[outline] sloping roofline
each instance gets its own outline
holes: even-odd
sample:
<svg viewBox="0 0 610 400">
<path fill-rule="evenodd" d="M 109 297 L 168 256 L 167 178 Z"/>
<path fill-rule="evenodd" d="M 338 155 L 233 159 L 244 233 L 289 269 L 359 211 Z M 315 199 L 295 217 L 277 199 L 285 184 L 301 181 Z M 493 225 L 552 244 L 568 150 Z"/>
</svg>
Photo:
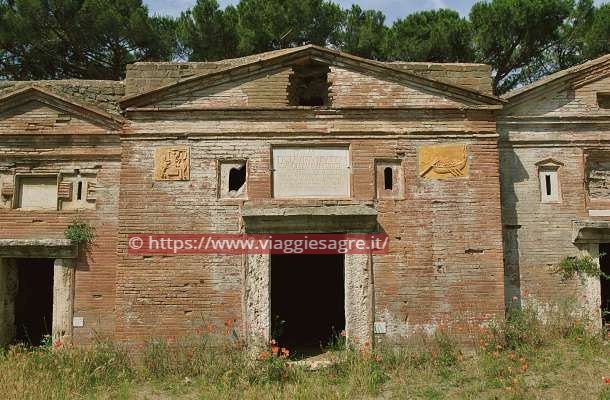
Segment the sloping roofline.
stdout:
<svg viewBox="0 0 610 400">
<path fill-rule="evenodd" d="M 594 80 L 602 78 L 596 75 L 591 79 L 585 78 L 591 74 L 606 67 L 610 66 L 610 53 L 600 57 L 570 68 L 565 69 L 545 77 L 533 83 L 511 91 L 502 96 L 502 99 L 509 100 L 509 104 L 520 102 L 532 95 L 538 94 L 558 85 L 567 84 L 574 81 L 578 81 L 578 78 L 585 77 L 583 82 L 574 83 L 577 87 L 584 83 L 588 83 Z"/>
<path fill-rule="evenodd" d="M 263 53 L 258 56 L 249 56 L 249 61 L 240 65 L 227 67 L 211 73 L 196 75 L 175 83 L 159 87 L 143 93 L 125 97 L 119 101 L 120 107 L 125 108 L 143 106 L 151 104 L 177 88 L 193 86 L 198 83 L 197 89 L 216 85 L 224 78 L 229 77 L 233 79 L 285 62 L 309 59 L 335 65 L 349 66 L 376 72 L 382 72 L 388 76 L 430 88 L 457 98 L 466 99 L 477 104 L 488 105 L 503 105 L 505 101 L 497 97 L 473 90 L 427 78 L 389 66 L 384 63 L 355 56 L 345 53 L 313 45 L 304 46 Z"/>
<path fill-rule="evenodd" d="M 120 116 L 111 114 L 99 108 L 69 99 L 32 84 L 0 96 L 0 113 L 12 109 L 30 101 L 35 100 L 51 106 L 57 106 L 70 112 L 81 113 L 100 123 L 114 127 L 118 127 L 124 123 L 124 119 Z"/>
</svg>

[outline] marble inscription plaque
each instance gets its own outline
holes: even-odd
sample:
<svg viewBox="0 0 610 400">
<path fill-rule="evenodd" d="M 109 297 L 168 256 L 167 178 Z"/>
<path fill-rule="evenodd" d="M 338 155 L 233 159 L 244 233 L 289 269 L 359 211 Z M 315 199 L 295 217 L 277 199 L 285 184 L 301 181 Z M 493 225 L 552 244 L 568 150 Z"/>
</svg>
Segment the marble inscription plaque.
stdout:
<svg viewBox="0 0 610 400">
<path fill-rule="evenodd" d="M 350 183 L 349 152 L 347 147 L 323 147 L 309 148 L 292 147 L 288 148 L 273 148 L 273 193 L 275 198 L 346 198 L 350 196 Z"/>
</svg>

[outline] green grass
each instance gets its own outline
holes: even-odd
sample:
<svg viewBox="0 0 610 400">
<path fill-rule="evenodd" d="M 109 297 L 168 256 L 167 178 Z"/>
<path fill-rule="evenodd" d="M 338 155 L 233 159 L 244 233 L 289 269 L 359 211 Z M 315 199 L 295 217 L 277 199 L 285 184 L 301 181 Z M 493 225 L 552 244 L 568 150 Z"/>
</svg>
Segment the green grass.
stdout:
<svg viewBox="0 0 610 400">
<path fill-rule="evenodd" d="M 432 336 L 416 336 L 399 343 L 377 345 L 374 350 L 332 350 L 338 361 L 334 366 L 313 372 L 288 364 L 285 357 L 274 355 L 272 347 L 259 357 L 251 357 L 238 341 L 211 334 L 204 334 L 177 342 L 151 341 L 140 348 L 129 351 L 118 346 L 100 342 L 88 348 L 70 348 L 54 349 L 52 345 L 38 348 L 10 347 L 0 354 L 0 391 L 2 399 L 129 399 L 133 398 L 144 399 L 354 399 L 376 398 L 425 399 L 610 399 L 610 385 L 603 382 L 603 376 L 610 376 L 610 340 L 607 332 L 594 330 L 586 322 L 558 312 L 556 320 L 541 322 L 533 310 L 514 310 L 507 319 L 470 338 L 465 342 L 478 343 L 476 347 L 461 347 L 451 330 L 438 331 Z"/>
</svg>

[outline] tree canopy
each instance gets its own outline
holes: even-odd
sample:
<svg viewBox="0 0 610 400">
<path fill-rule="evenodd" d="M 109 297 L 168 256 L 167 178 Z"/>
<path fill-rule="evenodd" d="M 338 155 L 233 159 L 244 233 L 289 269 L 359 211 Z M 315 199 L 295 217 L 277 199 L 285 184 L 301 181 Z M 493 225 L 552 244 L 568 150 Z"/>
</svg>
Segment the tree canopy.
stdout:
<svg viewBox="0 0 610 400">
<path fill-rule="evenodd" d="M 173 30 L 171 21 L 166 18 L 149 16 L 147 8 L 143 6 L 141 0 L 68 0 L 54 1 L 32 0 L 0 0 L 0 75 L 12 79 L 40 79 L 67 78 L 116 79 L 123 76 L 126 64 L 138 60 L 154 60 L 167 59 L 172 56 L 175 44 L 165 36 Z"/>
<path fill-rule="evenodd" d="M 345 10 L 330 0 L 241 0 L 234 6 L 220 7 L 217 0 L 197 0 L 193 7 L 184 11 L 177 17 L 151 15 L 141 0 L 0 0 L 0 79 L 48 79 L 67 78 L 122 79 L 126 64 L 142 60 L 159 61 L 176 60 L 211 61 L 311 43 L 337 49 L 367 58 L 385 61 L 482 62 L 492 65 L 494 92 L 500 94 L 549 74 L 610 52 L 610 3 L 595 7 L 592 0 L 492 0 L 475 3 L 466 19 L 455 11 L 446 9 L 417 12 L 399 19 L 388 26 L 384 13 L 354 5 Z"/>
<path fill-rule="evenodd" d="M 457 62 L 469 62 L 474 60 L 474 53 L 472 45 L 472 28 L 470 23 L 455 11 L 446 9 L 430 11 L 425 11 L 413 14 L 396 21 L 390 29 L 386 54 L 390 59 L 408 61 Z"/>
</svg>

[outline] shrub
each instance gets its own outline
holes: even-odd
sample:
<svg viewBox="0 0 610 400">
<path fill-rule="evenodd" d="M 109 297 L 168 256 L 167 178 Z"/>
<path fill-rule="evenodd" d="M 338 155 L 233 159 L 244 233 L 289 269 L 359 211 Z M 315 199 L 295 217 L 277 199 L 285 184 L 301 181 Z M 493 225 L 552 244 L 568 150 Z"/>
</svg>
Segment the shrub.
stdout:
<svg viewBox="0 0 610 400">
<path fill-rule="evenodd" d="M 80 221 L 75 221 L 70 225 L 68 226 L 64 232 L 65 238 L 70 240 L 74 243 L 80 245 L 88 245 L 93 241 L 95 237 L 94 230 L 88 223 Z"/>
<path fill-rule="evenodd" d="M 603 277 L 610 280 L 610 277 L 603 272 L 596 261 L 589 255 L 585 255 L 583 256 L 568 256 L 563 259 L 554 267 L 553 272 L 561 277 L 562 281 L 566 281 L 575 278 L 576 276 L 580 277 L 582 283 L 588 277 L 593 278 L 598 278 Z"/>
</svg>

